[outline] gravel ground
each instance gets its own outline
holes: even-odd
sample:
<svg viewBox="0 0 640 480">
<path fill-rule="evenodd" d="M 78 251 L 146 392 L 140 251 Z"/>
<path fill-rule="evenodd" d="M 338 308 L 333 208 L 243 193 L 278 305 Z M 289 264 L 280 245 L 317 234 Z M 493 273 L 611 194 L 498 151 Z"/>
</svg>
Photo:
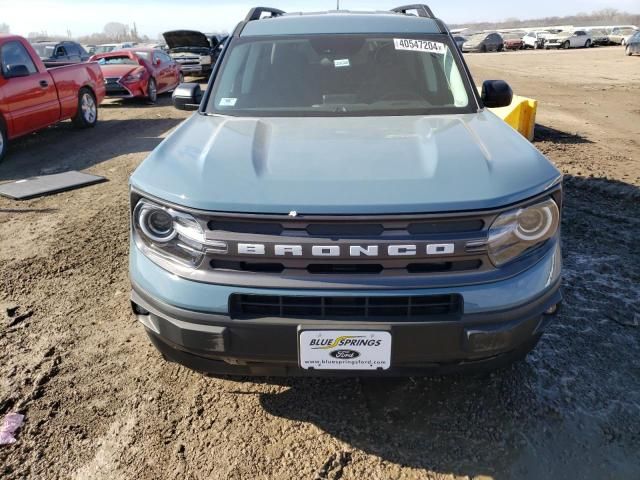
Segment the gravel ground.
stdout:
<svg viewBox="0 0 640 480">
<path fill-rule="evenodd" d="M 95 479 L 217 478 L 232 479 L 314 479 L 593 478 L 640 479 L 640 218 L 640 58 L 626 58 L 618 47 L 581 51 L 539 52 L 469 55 L 469 62 L 476 79 L 506 78 L 518 93 L 541 100 L 536 143 L 567 175 L 564 223 L 565 304 L 556 322 L 526 361 L 486 376 L 374 380 L 211 378 L 162 361 L 129 311 L 127 267 L 128 239 L 127 178 L 140 162 L 186 115 L 171 108 L 167 97 L 154 107 L 133 103 L 108 102 L 101 111 L 101 123 L 95 130 L 76 132 L 66 123 L 14 143 L 0 169 L 0 181 L 77 168 L 108 177 L 108 183 L 27 202 L 0 201 L 0 416 L 15 410 L 27 415 L 16 444 L 0 448 L 0 478 Z"/>
</svg>

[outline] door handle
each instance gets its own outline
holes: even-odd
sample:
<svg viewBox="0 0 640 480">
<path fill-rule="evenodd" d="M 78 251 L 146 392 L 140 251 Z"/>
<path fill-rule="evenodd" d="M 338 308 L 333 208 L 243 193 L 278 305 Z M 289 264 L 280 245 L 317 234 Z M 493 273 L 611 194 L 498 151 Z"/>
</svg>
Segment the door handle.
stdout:
<svg viewBox="0 0 640 480">
<path fill-rule="evenodd" d="M 42 88 L 47 88 L 49 85 L 49 83 L 45 80 L 41 80 L 39 83 Z"/>
</svg>

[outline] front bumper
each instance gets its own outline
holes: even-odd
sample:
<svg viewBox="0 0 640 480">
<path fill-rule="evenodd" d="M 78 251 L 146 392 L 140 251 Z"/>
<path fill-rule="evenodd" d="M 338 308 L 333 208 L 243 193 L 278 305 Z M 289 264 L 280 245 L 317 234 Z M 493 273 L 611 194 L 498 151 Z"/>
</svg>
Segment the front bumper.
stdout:
<svg viewBox="0 0 640 480">
<path fill-rule="evenodd" d="M 166 358 L 204 372 L 219 374 L 262 375 L 407 375 L 495 368 L 523 357 L 537 342 L 552 316 L 548 314 L 561 302 L 560 283 L 561 251 L 558 244 L 537 264 L 513 278 L 488 284 L 462 285 L 457 287 L 394 291 L 332 292 L 337 295 L 422 295 L 456 293 L 464 298 L 464 314 L 456 321 L 436 322 L 374 322 L 285 318 L 233 319 L 228 314 L 228 300 L 231 293 L 290 295 L 319 295 L 327 292 L 242 288 L 201 283 L 182 279 L 163 270 L 145 257 L 136 247 L 132 245 L 130 264 L 132 286 L 132 304 L 139 320 L 145 327 L 153 342 Z M 372 373 L 347 371 L 333 372 L 306 371 L 298 367 L 298 335 L 300 329 L 337 329 L 390 331 L 393 341 L 391 369 Z"/>
<path fill-rule="evenodd" d="M 143 80 L 125 84 L 118 82 L 117 86 L 111 85 L 106 88 L 106 97 L 109 98 L 128 99 L 135 98 L 142 98 L 147 96 L 147 92 L 148 78 Z"/>
<path fill-rule="evenodd" d="M 201 75 L 208 74 L 212 69 L 212 64 L 180 64 L 182 73 L 187 74 L 203 74 Z"/>
</svg>

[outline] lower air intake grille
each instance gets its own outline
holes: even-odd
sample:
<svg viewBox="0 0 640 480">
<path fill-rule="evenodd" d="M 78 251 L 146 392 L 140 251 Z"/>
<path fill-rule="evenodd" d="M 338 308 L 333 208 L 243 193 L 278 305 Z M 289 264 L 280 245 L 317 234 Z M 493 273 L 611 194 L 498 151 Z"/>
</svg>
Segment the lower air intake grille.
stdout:
<svg viewBox="0 0 640 480">
<path fill-rule="evenodd" d="M 230 298 L 230 310 L 232 318 L 303 318 L 348 320 L 359 321 L 364 319 L 375 320 L 407 320 L 411 321 L 432 320 L 454 320 L 462 314 L 463 302 L 461 295 L 411 296 L 351 297 L 283 296 L 233 294 Z"/>
</svg>

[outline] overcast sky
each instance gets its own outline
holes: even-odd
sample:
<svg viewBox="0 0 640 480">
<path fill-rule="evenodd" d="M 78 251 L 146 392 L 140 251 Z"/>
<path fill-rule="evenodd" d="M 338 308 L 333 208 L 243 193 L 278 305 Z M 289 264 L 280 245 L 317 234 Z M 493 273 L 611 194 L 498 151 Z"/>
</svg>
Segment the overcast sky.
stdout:
<svg viewBox="0 0 640 480">
<path fill-rule="evenodd" d="M 0 0 L 0 23 L 8 23 L 12 32 L 25 35 L 31 32 L 45 31 L 51 34 L 65 34 L 68 29 L 75 36 L 102 31 L 104 24 L 113 21 L 128 24 L 136 22 L 140 33 L 155 38 L 163 31 L 180 28 L 193 29 L 209 32 L 220 31 L 230 31 L 252 6 L 265 4 L 289 11 L 311 11 L 335 9 L 336 0 L 256 0 L 252 1 L 238 0 L 10 0 Z M 448 23 L 503 20 L 510 17 L 531 18 L 566 15 L 606 8 L 614 8 L 640 14 L 640 0 L 499 0 L 490 2 L 474 0 L 431 0 L 430 5 L 436 14 Z M 341 0 L 341 8 L 356 10 L 384 10 L 411 2 L 407 0 Z"/>
</svg>

